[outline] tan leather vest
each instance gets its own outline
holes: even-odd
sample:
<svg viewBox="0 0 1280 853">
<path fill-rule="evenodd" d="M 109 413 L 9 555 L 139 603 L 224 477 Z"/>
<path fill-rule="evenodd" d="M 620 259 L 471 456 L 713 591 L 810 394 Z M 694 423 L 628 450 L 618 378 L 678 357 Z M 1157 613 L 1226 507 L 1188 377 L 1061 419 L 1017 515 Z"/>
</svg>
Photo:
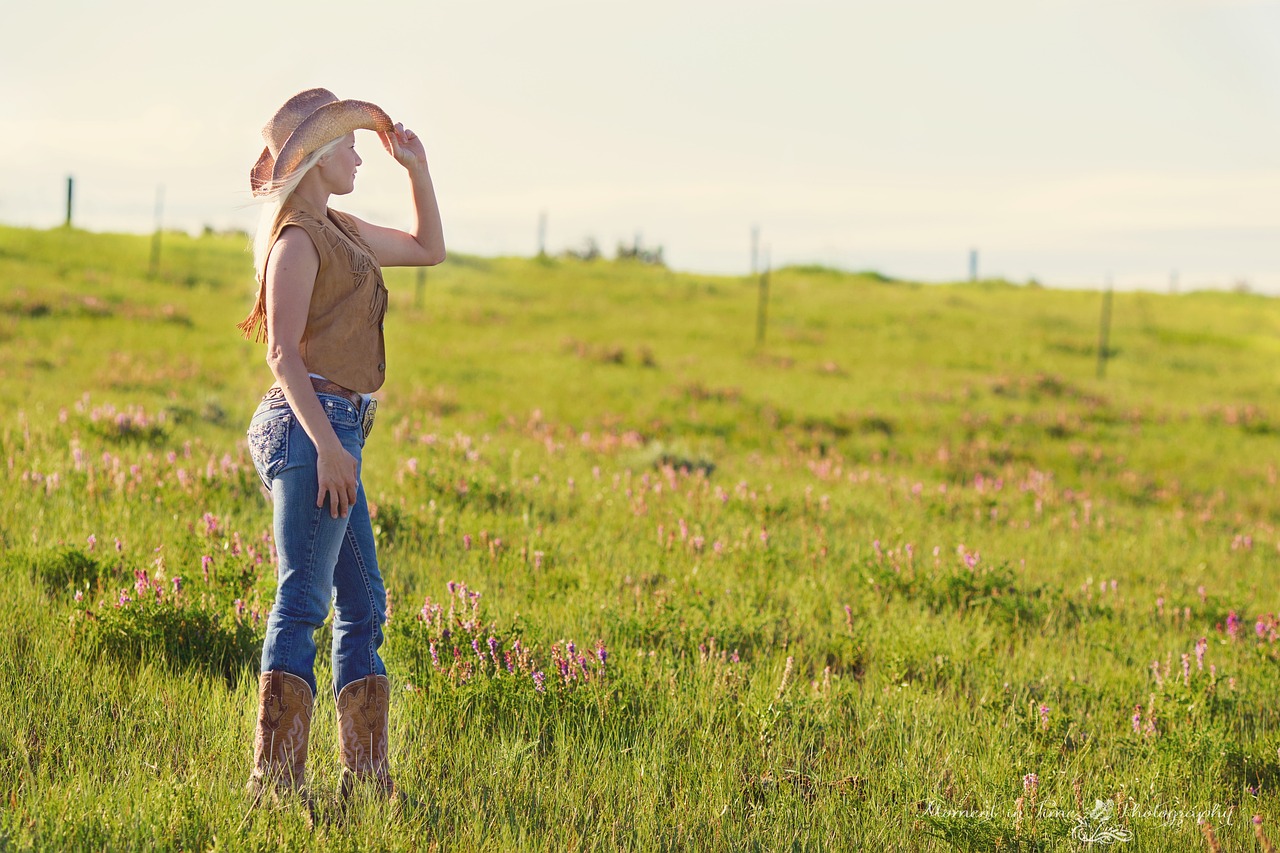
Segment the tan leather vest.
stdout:
<svg viewBox="0 0 1280 853">
<path fill-rule="evenodd" d="M 368 394 L 381 388 L 385 377 L 385 348 L 383 324 L 389 297 L 378 264 L 351 217 L 332 209 L 323 210 L 296 196 L 291 196 L 282 209 L 269 240 L 272 247 L 285 227 L 298 226 L 308 233 L 318 252 L 320 261 L 305 328 L 300 344 L 300 353 L 307 370 L 354 391 Z M 266 286 L 263 280 L 253 312 L 239 326 L 246 336 L 258 341 L 266 340 Z"/>
</svg>

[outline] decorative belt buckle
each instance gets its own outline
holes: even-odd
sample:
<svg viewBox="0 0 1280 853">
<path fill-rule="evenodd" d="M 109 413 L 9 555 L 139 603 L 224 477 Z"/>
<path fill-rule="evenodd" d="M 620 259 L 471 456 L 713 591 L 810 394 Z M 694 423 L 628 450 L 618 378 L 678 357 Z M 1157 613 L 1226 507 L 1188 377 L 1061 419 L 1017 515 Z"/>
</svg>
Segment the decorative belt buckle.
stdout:
<svg viewBox="0 0 1280 853">
<path fill-rule="evenodd" d="M 369 398 L 362 420 L 362 425 L 363 437 L 367 439 L 370 434 L 373 427 L 378 401 L 374 398 Z"/>
</svg>

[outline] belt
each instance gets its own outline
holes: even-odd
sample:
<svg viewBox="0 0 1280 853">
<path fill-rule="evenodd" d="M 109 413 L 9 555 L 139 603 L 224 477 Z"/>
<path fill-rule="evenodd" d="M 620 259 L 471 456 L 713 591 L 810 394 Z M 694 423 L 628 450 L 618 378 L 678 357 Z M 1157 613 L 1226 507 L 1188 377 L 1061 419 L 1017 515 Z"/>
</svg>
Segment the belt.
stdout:
<svg viewBox="0 0 1280 853">
<path fill-rule="evenodd" d="M 313 376 L 309 378 L 317 394 L 327 394 L 341 397 L 353 403 L 358 408 L 363 400 L 362 395 L 331 381 Z"/>
<path fill-rule="evenodd" d="M 314 377 L 310 377 L 313 388 L 317 394 L 325 394 L 337 396 L 347 400 L 359 408 L 363 399 L 362 395 L 331 381 Z M 273 385 L 264 396 L 264 399 L 273 399 L 284 396 L 283 389 L 278 385 Z"/>
<path fill-rule="evenodd" d="M 365 398 L 360 394 L 328 380 L 315 377 L 310 377 L 314 390 L 319 394 L 326 394 L 338 396 L 349 401 L 360 411 Z M 370 397 L 363 407 L 363 413 L 361 421 L 361 429 L 363 434 L 366 439 L 371 432 L 378 404 L 378 399 Z M 273 385 L 264 396 L 263 401 L 284 397 L 283 389 L 278 385 Z"/>
</svg>

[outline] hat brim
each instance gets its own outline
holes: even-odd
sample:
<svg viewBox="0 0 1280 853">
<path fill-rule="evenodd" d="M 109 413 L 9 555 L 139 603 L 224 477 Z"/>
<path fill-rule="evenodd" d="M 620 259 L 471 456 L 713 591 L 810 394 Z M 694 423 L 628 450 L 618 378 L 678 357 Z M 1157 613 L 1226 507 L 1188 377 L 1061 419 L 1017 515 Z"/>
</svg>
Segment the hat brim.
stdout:
<svg viewBox="0 0 1280 853">
<path fill-rule="evenodd" d="M 251 171 L 251 187 L 254 196 L 266 195 L 287 180 L 308 156 L 327 143 L 360 129 L 389 132 L 395 127 L 387 113 L 375 104 L 353 100 L 344 100 L 326 104 L 317 109 L 290 134 L 277 157 L 272 156 L 269 148 L 265 149 Z"/>
</svg>

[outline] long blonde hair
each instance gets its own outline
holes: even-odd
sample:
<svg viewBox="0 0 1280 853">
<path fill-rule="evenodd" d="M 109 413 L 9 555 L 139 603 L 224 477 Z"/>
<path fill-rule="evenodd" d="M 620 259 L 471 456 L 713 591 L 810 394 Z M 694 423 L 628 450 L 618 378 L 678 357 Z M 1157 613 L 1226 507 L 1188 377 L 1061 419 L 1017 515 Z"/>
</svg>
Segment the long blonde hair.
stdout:
<svg viewBox="0 0 1280 853">
<path fill-rule="evenodd" d="M 285 204 L 305 176 L 320 160 L 343 142 L 344 137 L 340 137 L 320 147 L 303 161 L 293 174 L 262 197 L 261 208 L 258 225 L 255 232 L 252 245 L 256 278 L 259 284 L 264 283 L 267 260 L 272 247 L 271 240 L 278 218 Z"/>
<path fill-rule="evenodd" d="M 252 244 L 258 291 L 254 306 L 250 314 L 236 326 L 246 337 L 259 342 L 267 339 L 266 289 L 265 282 L 266 266 L 272 246 L 271 239 L 285 204 L 308 172 L 323 157 L 343 142 L 343 136 L 322 146 L 306 158 L 289 178 L 261 197 L 262 208 Z"/>
</svg>

